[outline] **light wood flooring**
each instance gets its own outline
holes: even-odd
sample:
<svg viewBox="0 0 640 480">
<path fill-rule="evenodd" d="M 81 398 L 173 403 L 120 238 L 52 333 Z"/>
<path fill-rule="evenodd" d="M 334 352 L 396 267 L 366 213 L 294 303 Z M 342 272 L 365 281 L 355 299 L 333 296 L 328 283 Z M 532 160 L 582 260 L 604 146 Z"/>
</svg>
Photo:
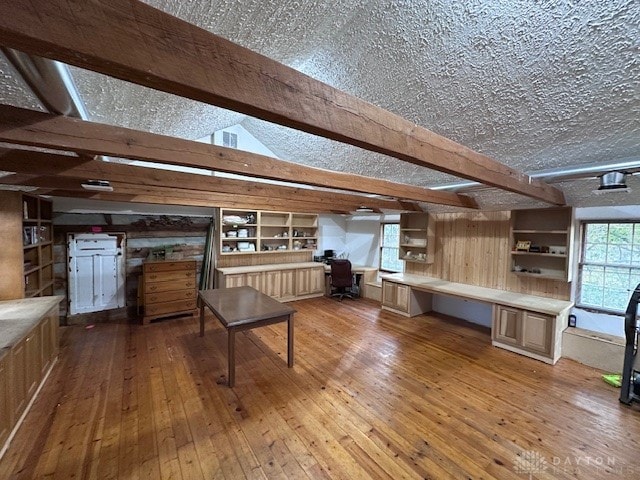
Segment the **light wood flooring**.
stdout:
<svg viewBox="0 0 640 480">
<path fill-rule="evenodd" d="M 99 324 L 89 329 L 82 326 L 64 327 L 60 360 L 0 464 L 0 478 L 202 479 L 283 478 L 295 479 L 422 478 L 438 479 L 611 478 L 640 478 L 640 408 L 619 405 L 618 390 L 603 383 L 598 371 L 562 358 L 554 367 L 490 346 L 489 330 L 447 317 L 424 315 L 410 319 L 381 311 L 375 302 L 320 298 L 296 302 L 296 366 L 289 370 L 286 365 L 286 323 L 238 334 L 236 388 L 224 386 L 226 333 L 214 318 L 208 320 L 205 338 L 199 338 L 196 318 L 169 319 L 145 325 Z"/>
</svg>

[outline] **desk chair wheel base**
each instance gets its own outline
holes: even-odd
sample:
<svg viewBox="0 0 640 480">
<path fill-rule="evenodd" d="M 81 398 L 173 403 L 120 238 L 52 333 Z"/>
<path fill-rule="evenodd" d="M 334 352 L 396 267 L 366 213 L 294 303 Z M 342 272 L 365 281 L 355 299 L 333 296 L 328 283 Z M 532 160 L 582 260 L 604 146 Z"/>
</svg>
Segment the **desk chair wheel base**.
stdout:
<svg viewBox="0 0 640 480">
<path fill-rule="evenodd" d="M 354 299 L 353 295 L 349 292 L 337 292 L 331 294 L 331 297 L 339 297 L 338 301 L 343 301 L 341 300 L 345 297 L 349 298 L 353 300 Z"/>
</svg>

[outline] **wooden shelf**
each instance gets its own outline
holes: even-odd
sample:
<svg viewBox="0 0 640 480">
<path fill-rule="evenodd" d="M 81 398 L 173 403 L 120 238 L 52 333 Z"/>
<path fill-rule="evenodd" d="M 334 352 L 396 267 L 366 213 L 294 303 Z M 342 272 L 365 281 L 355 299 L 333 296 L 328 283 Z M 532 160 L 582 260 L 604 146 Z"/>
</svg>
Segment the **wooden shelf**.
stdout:
<svg viewBox="0 0 640 480">
<path fill-rule="evenodd" d="M 312 252 L 317 246 L 317 215 L 301 213 L 220 209 L 220 232 L 227 232 L 231 230 L 239 230 L 243 228 L 249 228 L 250 237 L 220 237 L 218 242 L 218 250 L 222 256 L 245 255 L 258 255 L 268 253 Z M 221 220 L 226 216 L 233 216 L 246 217 L 251 215 L 256 217 L 256 224 L 235 224 Z M 226 252 L 222 250 L 225 246 L 235 248 L 238 242 L 245 241 L 253 243 L 256 251 L 234 251 Z M 313 241 L 313 248 L 303 248 L 308 240 Z M 295 242 L 302 242 L 301 248 L 293 248 Z M 276 249 L 281 245 L 285 245 L 287 249 Z M 273 250 L 264 250 L 265 245 Z"/>
<path fill-rule="evenodd" d="M 568 232 L 568 230 L 524 230 L 520 229 L 518 230 L 513 230 L 514 235 L 515 234 L 549 234 L 566 235 Z"/>
<path fill-rule="evenodd" d="M 560 280 L 565 280 L 564 272 L 558 272 L 557 274 L 541 273 L 524 272 L 512 271 L 511 273 L 518 276 L 527 277 L 531 277 L 543 279 Z"/>
<path fill-rule="evenodd" d="M 511 255 L 518 255 L 533 256 L 548 257 L 561 258 L 565 258 L 568 256 L 565 254 L 554 254 L 550 253 L 534 252 L 513 252 L 512 250 Z"/>
<path fill-rule="evenodd" d="M 0 236 L 3 248 L 0 252 L 0 262 L 3 266 L 3 274 L 0 280 L 0 300 L 8 300 L 53 294 L 53 242 L 52 205 L 51 201 L 40 197 L 20 192 L 2 191 L 0 195 L 0 222 L 3 226 Z M 25 238 L 29 241 L 33 238 L 42 240 L 24 245 Z"/>
<path fill-rule="evenodd" d="M 430 214 L 421 212 L 412 212 L 410 213 L 402 213 L 400 220 L 400 232 L 399 259 L 409 262 L 426 263 L 433 263 L 435 256 L 435 224 L 433 218 Z M 416 250 L 422 257 L 412 254 Z"/>
<path fill-rule="evenodd" d="M 513 249 L 518 242 L 525 241 L 531 242 L 531 246 L 541 247 L 549 247 L 553 252 L 555 246 L 565 254 L 510 250 L 511 270 L 514 275 L 567 282 L 571 281 L 571 267 L 570 262 L 573 243 L 574 224 L 573 217 L 573 211 L 571 207 L 517 210 L 511 212 L 510 242 Z M 539 269 L 542 273 L 530 273 L 534 269 Z M 516 271 L 516 267 L 526 270 L 526 272 Z"/>
</svg>

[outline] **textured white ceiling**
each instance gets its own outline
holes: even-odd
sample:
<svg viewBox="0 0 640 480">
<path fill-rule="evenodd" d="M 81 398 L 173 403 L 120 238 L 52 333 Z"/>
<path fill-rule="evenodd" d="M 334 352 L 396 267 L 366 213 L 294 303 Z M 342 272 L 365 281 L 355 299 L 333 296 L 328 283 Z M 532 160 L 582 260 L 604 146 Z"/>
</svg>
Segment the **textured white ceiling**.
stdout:
<svg viewBox="0 0 640 480">
<path fill-rule="evenodd" d="M 152 0 L 147 3 L 286 64 L 338 88 L 362 98 L 520 170 L 531 173 L 552 168 L 640 158 L 640 1 L 537 1 L 441 0 L 437 1 L 221 0 Z M 329 169 L 375 176 L 400 182 L 429 186 L 456 181 L 454 177 L 203 104 L 161 93 L 72 67 L 72 73 L 93 120 L 193 139 L 238 122 L 282 159 Z M 640 204 L 640 184 L 629 194 L 591 195 L 597 184 L 596 180 L 559 183 L 572 205 Z M 521 196 L 488 189 L 473 194 L 485 208 L 507 208 L 535 204 Z M 33 105 L 20 82 L 0 63 L 2 78 L 0 100 L 23 106 Z"/>
</svg>

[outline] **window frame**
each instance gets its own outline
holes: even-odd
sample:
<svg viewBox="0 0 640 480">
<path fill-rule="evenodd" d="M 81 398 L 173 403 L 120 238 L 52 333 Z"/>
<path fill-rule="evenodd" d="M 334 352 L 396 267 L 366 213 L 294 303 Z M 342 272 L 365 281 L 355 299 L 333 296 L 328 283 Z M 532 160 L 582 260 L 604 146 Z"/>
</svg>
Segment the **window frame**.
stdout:
<svg viewBox="0 0 640 480">
<path fill-rule="evenodd" d="M 401 260 L 399 255 L 400 249 L 400 221 L 389 221 L 387 222 L 381 222 L 380 225 L 379 256 L 378 268 L 380 272 L 391 273 L 403 273 L 405 269 L 405 263 Z M 382 262 L 383 260 L 383 251 L 385 248 L 390 249 L 396 249 L 396 257 L 402 266 L 401 270 L 390 270 L 386 268 L 383 268 Z M 384 229 L 385 225 L 398 225 L 398 245 L 394 247 L 385 246 L 384 241 Z"/>
<path fill-rule="evenodd" d="M 584 272 L 583 267 L 587 265 L 628 269 L 630 273 L 634 271 L 640 273 L 640 266 L 635 266 L 631 264 L 627 265 L 603 262 L 591 262 L 585 261 L 587 228 L 588 225 L 607 225 L 608 231 L 610 225 L 629 224 L 634 225 L 634 235 L 636 230 L 636 225 L 638 226 L 637 230 L 640 231 L 640 219 L 602 219 L 598 220 L 584 220 L 580 221 L 580 240 L 578 262 L 577 268 L 578 272 L 576 289 L 575 294 L 575 307 L 587 311 L 597 313 L 619 316 L 625 316 L 625 309 L 617 310 L 601 306 L 597 306 L 582 303 L 582 292 Z M 635 237 L 632 235 L 631 244 L 631 249 L 635 244 Z M 630 296 L 634 288 L 632 286 L 628 291 Z M 607 239 L 606 246 L 610 245 Z"/>
</svg>

